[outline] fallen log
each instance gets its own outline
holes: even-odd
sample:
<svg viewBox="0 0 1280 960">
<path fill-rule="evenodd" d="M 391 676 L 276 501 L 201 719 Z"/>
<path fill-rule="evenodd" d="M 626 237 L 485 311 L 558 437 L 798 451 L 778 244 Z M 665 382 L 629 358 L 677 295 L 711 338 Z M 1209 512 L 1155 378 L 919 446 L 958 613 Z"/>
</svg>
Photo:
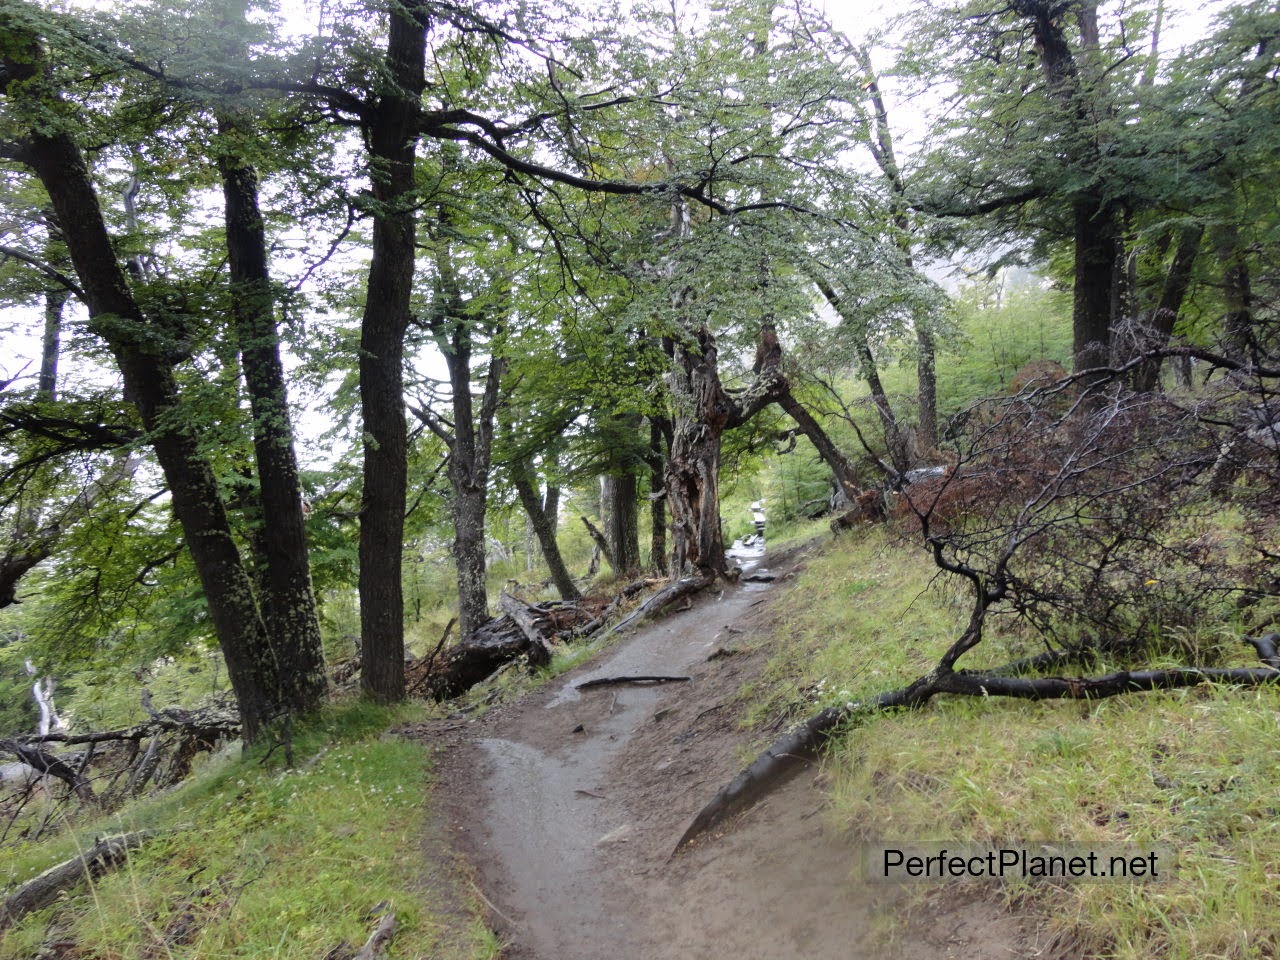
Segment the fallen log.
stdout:
<svg viewBox="0 0 1280 960">
<path fill-rule="evenodd" d="M 550 663 L 553 653 L 549 641 L 537 624 L 537 619 L 533 614 L 529 605 L 504 592 L 499 596 L 499 607 L 503 613 L 510 617 L 529 641 L 531 661 L 532 663 L 535 649 L 542 652 L 536 655 L 542 659 L 543 664 Z"/>
<path fill-rule="evenodd" d="M 936 695 L 944 693 L 983 697 L 1006 697 L 1018 699 L 1101 699 L 1136 692 L 1189 687 L 1212 682 L 1251 686 L 1280 682 L 1280 658 L 1276 654 L 1280 634 L 1270 634 L 1261 638 L 1242 638 L 1257 650 L 1266 667 L 1216 668 L 1179 667 L 1153 670 L 1119 671 L 1095 677 L 1024 677 L 1025 670 L 1059 663 L 1063 657 L 1087 658 L 1087 650 L 1053 652 L 984 671 L 936 669 L 900 689 L 885 692 L 870 700 L 826 708 L 780 737 L 709 801 L 697 814 L 676 845 L 673 856 L 685 846 L 733 816 L 744 811 L 806 767 L 840 728 L 885 709 L 921 706 Z"/>
<path fill-rule="evenodd" d="M 408 689 L 429 697 L 439 702 L 459 696 L 491 676 L 503 665 L 522 656 L 528 656 L 532 666 L 542 666 L 550 661 L 550 651 L 545 644 L 533 644 L 512 617 L 505 615 L 483 622 L 472 634 L 446 650 L 432 663 L 426 664 L 419 675 L 410 664 Z"/>
<path fill-rule="evenodd" d="M 571 637 L 583 637 L 591 635 L 603 627 L 625 602 L 648 587 L 662 581 L 642 578 L 631 583 L 615 596 L 611 602 L 594 618 L 587 623 L 572 629 Z"/>
<path fill-rule="evenodd" d="M 591 679 L 576 685 L 576 689 L 580 690 L 604 686 L 619 685 L 637 683 L 648 683 L 659 684 L 671 682 L 688 682 L 692 679 L 687 676 L 670 676 L 657 675 L 653 676 L 622 676 Z"/>
<path fill-rule="evenodd" d="M 83 803 L 94 803 L 96 798 L 87 780 L 83 778 L 82 774 L 63 760 L 43 750 L 31 743 L 24 743 L 13 740 L 0 740 L 0 747 L 13 753 L 21 762 L 40 774 L 50 776 L 63 781 Z"/>
<path fill-rule="evenodd" d="M 457 697 L 494 674 L 504 664 L 525 655 L 534 667 L 549 664 L 552 654 L 550 643 L 538 625 L 539 611 L 504 593 L 500 599 L 503 616 L 485 622 L 472 634 L 446 650 L 432 662 L 418 661 L 408 666 L 406 687 L 411 693 L 427 696 L 439 702 Z M 608 636 L 658 612 L 677 600 L 694 593 L 713 582 L 713 578 L 690 578 L 666 585 L 603 635 Z M 604 617 L 627 597 L 633 595 L 650 582 L 642 580 L 628 586 L 601 616 L 585 626 L 566 631 L 569 636 L 580 636 L 604 622 Z"/>
<path fill-rule="evenodd" d="M 53 904 L 65 892 L 71 889 L 85 878 L 96 877 L 125 860 L 129 850 L 139 847 L 151 834 L 146 831 L 102 838 L 83 854 L 55 866 L 20 886 L 0 904 L 0 930 L 5 929 L 25 915 Z"/>
<path fill-rule="evenodd" d="M 715 582 L 715 577 L 692 577 L 676 581 L 659 590 L 606 632 L 604 636 L 610 636 L 656 614 L 681 598 L 692 595 Z"/>
<path fill-rule="evenodd" d="M 377 960 L 385 955 L 385 949 L 394 936 L 396 928 L 396 916 L 394 911 L 390 911 L 382 917 L 371 935 L 359 952 L 355 954 L 354 960 Z"/>
</svg>

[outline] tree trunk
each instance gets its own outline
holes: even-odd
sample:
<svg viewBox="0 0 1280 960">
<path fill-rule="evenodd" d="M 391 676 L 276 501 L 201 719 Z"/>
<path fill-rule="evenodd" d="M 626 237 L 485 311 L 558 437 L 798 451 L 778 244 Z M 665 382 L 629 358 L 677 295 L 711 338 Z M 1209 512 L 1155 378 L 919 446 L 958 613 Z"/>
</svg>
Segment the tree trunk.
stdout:
<svg viewBox="0 0 1280 960">
<path fill-rule="evenodd" d="M 626 574 L 638 570 L 640 566 L 638 525 L 638 479 L 628 471 L 604 477 L 602 493 L 602 506 L 605 523 L 605 534 L 615 570 L 618 574 Z"/>
<path fill-rule="evenodd" d="M 478 626 L 489 619 L 486 574 L 485 518 L 487 507 L 487 490 L 466 485 L 459 489 L 455 489 L 451 506 L 455 530 L 452 549 L 457 575 L 459 632 L 463 638 L 469 637 Z"/>
<path fill-rule="evenodd" d="M 920 455 L 935 455 L 938 441 L 937 382 L 936 371 L 936 345 L 934 336 L 917 321 L 916 331 L 918 350 L 917 363 L 919 419 L 917 442 Z"/>
<path fill-rule="evenodd" d="M 1225 223 L 1216 232 L 1215 243 L 1222 268 L 1223 297 L 1226 309 L 1223 324 L 1228 354 L 1237 360 L 1249 358 L 1254 337 L 1253 324 L 1253 297 L 1248 263 L 1240 241 L 1238 226 L 1233 223 Z"/>
<path fill-rule="evenodd" d="M 1074 250 L 1073 307 L 1073 370 L 1077 372 L 1109 364 L 1113 318 L 1113 307 L 1121 276 L 1117 269 L 1122 248 L 1118 209 L 1096 189 L 1076 195 L 1072 201 Z M 1089 0 L 1076 4 L 1049 3 L 1044 0 L 1015 0 L 1014 11 L 1030 19 L 1050 98 L 1073 117 L 1079 131 L 1090 131 L 1099 126 L 1091 111 L 1104 76 L 1097 62 L 1098 41 L 1097 3 Z M 1073 164 L 1095 172 L 1102 148 L 1096 137 L 1080 132 L 1084 145 L 1070 158 Z M 1065 17 L 1075 11 L 1086 75 L 1082 85 L 1081 70 L 1068 40 Z"/>
<path fill-rule="evenodd" d="M 1075 254 L 1074 259 L 1073 304 L 1073 372 L 1107 366 L 1110 361 L 1113 289 L 1116 283 L 1115 274 L 1118 238 L 1116 213 L 1107 201 L 1091 194 L 1076 198 L 1073 204 Z"/>
<path fill-rule="evenodd" d="M 674 344 L 670 392 L 673 408 L 673 438 L 663 479 L 672 519 L 673 545 L 672 576 L 688 575 L 701 579 L 729 574 L 719 513 L 719 475 L 722 433 L 741 425 L 789 389 L 781 370 L 781 350 L 771 323 L 761 328 L 756 377 L 745 390 L 730 396 L 719 381 L 715 340 L 704 324 L 688 341 Z"/>
<path fill-rule="evenodd" d="M 63 309 L 68 299 L 68 294 L 63 288 L 55 287 L 45 291 L 44 298 L 44 328 L 42 340 L 42 356 L 38 387 L 39 394 L 45 399 L 52 401 L 56 395 L 58 364 L 60 353 L 60 339 Z"/>
<path fill-rule="evenodd" d="M 1144 351 L 1166 347 L 1170 339 L 1190 284 L 1194 265 L 1197 259 L 1204 230 L 1203 226 L 1197 225 L 1185 229 L 1180 233 L 1173 257 L 1166 273 L 1157 304 L 1150 313 L 1149 332 L 1140 345 Z M 1158 358 L 1145 361 L 1133 376 L 1133 389 L 1142 392 L 1154 391 L 1158 385 L 1161 363 Z"/>
<path fill-rule="evenodd" d="M 728 421 L 730 400 L 721 387 L 717 367 L 717 350 L 709 330 L 704 326 L 698 331 L 695 344 L 677 344 L 670 392 L 674 401 L 673 440 L 663 479 L 672 516 L 673 545 L 672 576 L 728 576 L 719 511 L 719 474 L 722 436 Z"/>
<path fill-rule="evenodd" d="M 896 245 L 902 253 L 907 267 L 914 270 L 905 183 L 897 156 L 886 107 L 867 47 L 854 48 L 855 57 L 866 78 L 866 90 L 872 106 L 875 124 L 875 139 L 872 152 L 889 187 Z M 936 350 L 934 338 L 920 317 L 915 317 L 915 323 L 918 351 L 917 361 L 919 422 L 917 440 L 922 449 L 934 449 L 937 443 Z M 895 468 L 901 472 L 907 464 L 899 465 L 895 460 Z M 873 389 L 873 397 L 878 383 L 878 376 Z"/>
<path fill-rule="evenodd" d="M 448 441 L 450 452 L 448 475 L 452 493 L 451 506 L 455 530 L 453 553 L 456 567 L 459 604 L 459 631 L 463 643 L 489 618 L 485 569 L 487 500 L 494 431 L 505 361 L 499 356 L 491 357 L 479 411 L 475 409 L 471 389 L 475 326 L 487 321 L 495 334 L 501 330 L 505 316 L 483 318 L 464 300 L 446 239 L 438 249 L 436 298 L 429 325 L 449 369 L 452 398 L 453 435 L 448 435 L 437 421 L 434 429 Z M 441 220 L 447 220 L 447 212 L 442 209 Z"/>
<path fill-rule="evenodd" d="M 361 686 L 365 693 L 380 703 L 404 698 L 404 613 L 402 579 L 403 521 L 406 507 L 407 457 L 403 380 L 403 343 L 409 320 L 415 260 L 415 165 L 420 101 L 425 85 L 425 4 L 420 0 L 407 0 L 390 15 L 386 58 L 387 90 L 374 109 L 365 130 L 369 145 L 371 187 L 374 203 L 372 250 L 361 329 L 359 373 L 364 435 L 364 452 L 359 553 L 359 585 L 362 640 Z"/>
<path fill-rule="evenodd" d="M 292 712 L 308 712 L 321 704 L 327 689 L 322 643 L 310 574 L 300 486 L 269 273 L 264 225 L 258 204 L 257 171 L 228 152 L 218 158 L 225 203 L 226 238 L 234 319 L 244 376 L 250 399 L 261 522 L 265 589 L 260 604 L 279 668 L 280 702 Z M 234 117 L 224 112 L 218 122 L 223 139 L 246 135 Z"/>
<path fill-rule="evenodd" d="M 249 578 L 235 544 L 213 469 L 202 451 L 192 420 L 181 408 L 176 381 L 116 259 L 86 165 L 69 133 L 38 127 L 30 131 L 22 155 L 44 185 L 86 296 L 91 330 L 107 343 L 118 363 L 128 397 L 138 410 L 171 492 L 173 508 L 204 591 L 210 615 L 238 699 L 246 740 L 252 740 L 280 709 L 272 694 L 278 688 L 275 666 Z M 30 79 L 40 68 L 37 43 L 31 37 L 32 57 L 20 63 L 5 62 L 6 79 Z M 41 109 L 57 98 L 46 91 L 47 102 L 30 104 Z M 34 84 L 26 92 L 39 96 Z"/>
<path fill-rule="evenodd" d="M 518 495 L 528 517 L 555 586 L 562 599 L 571 601 L 579 599 L 581 595 L 566 567 L 558 547 L 555 522 L 558 505 L 558 488 L 548 485 L 547 502 L 543 502 L 534 487 L 532 479 L 533 471 L 531 463 L 524 461 L 512 465 L 511 476 Z M 557 496 L 551 496 L 554 489 Z"/>
<path fill-rule="evenodd" d="M 667 533 L 666 500 L 663 472 L 663 465 L 666 459 L 664 452 L 664 436 L 661 423 L 654 419 L 650 419 L 650 442 L 647 458 L 650 471 L 650 567 L 657 572 L 665 571 L 668 565 L 666 531 Z"/>
</svg>

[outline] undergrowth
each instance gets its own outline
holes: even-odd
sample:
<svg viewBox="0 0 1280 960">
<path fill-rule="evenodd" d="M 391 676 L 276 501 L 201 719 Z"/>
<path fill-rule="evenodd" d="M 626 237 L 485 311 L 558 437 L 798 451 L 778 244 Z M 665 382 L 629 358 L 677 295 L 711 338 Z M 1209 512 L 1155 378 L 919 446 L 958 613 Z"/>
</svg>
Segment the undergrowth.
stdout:
<svg viewBox="0 0 1280 960">
<path fill-rule="evenodd" d="M 119 958 L 322 957 L 344 942 L 358 948 L 368 937 L 377 914 L 394 909 L 399 926 L 388 956 L 472 960 L 496 956 L 498 945 L 457 892 L 456 868 L 440 850 L 428 849 L 430 759 L 424 745 L 388 734 L 387 728 L 419 717 L 420 707 L 383 708 L 356 702 L 330 708 L 291 739 L 295 766 L 286 769 L 283 749 L 267 744 L 244 755 L 216 757 L 183 786 L 43 843 L 5 850 L 0 885 L 14 885 L 92 845 L 96 836 L 147 830 L 151 837 L 118 869 L 78 889 L 54 906 L 24 919 L 0 942 L 0 958 L 29 958 L 54 943 L 74 945 L 74 956 L 111 960 Z"/>
<path fill-rule="evenodd" d="M 939 697 L 922 709 L 878 714 L 847 730 L 826 758 L 835 820 L 857 840 L 998 843 L 1047 840 L 1091 844 L 1126 842 L 1171 845 L 1179 857 L 1173 879 L 1161 883 L 1005 886 L 997 892 L 1041 917 L 1042 948 L 1056 943 L 1063 957 L 1270 959 L 1280 938 L 1279 821 L 1275 785 L 1280 779 L 1280 689 L 1204 686 L 1085 703 Z M 777 652 L 754 694 L 752 720 L 766 741 L 780 716 L 797 717 L 904 685 L 931 668 L 963 623 L 968 601 L 936 580 L 928 555 L 896 542 L 884 528 L 866 528 L 843 537 L 811 560 L 775 612 L 786 633 L 776 641 Z M 1032 651 L 1030 637 L 1008 628 L 984 643 L 961 666 L 995 665 Z M 1226 626 L 1205 623 L 1187 645 L 1228 651 L 1235 663 L 1256 665 L 1251 647 L 1226 643 Z M 920 897 L 936 892 L 934 885 L 920 885 Z"/>
</svg>

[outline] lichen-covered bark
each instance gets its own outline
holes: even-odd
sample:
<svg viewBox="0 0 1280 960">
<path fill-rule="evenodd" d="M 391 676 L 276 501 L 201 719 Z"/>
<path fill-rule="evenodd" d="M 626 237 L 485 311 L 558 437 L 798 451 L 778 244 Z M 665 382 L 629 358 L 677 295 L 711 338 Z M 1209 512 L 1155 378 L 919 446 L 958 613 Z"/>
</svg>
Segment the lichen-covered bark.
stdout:
<svg viewBox="0 0 1280 960">
<path fill-rule="evenodd" d="M 505 304 L 482 316 L 465 300 L 446 240 L 438 248 L 436 302 L 428 322 L 434 338 L 445 359 L 450 375 L 453 430 L 448 436 L 439 424 L 434 428 L 447 439 L 450 453 L 448 470 L 455 535 L 452 548 L 457 574 L 460 634 L 464 642 L 489 618 L 485 571 L 487 498 L 500 388 L 506 365 L 502 356 L 490 356 L 485 384 L 478 410 L 472 396 L 472 360 L 475 350 L 475 333 L 482 325 L 496 335 L 505 323 Z M 449 211 L 441 209 L 441 222 L 448 221 Z"/>
<path fill-rule="evenodd" d="M 731 395 L 724 390 L 717 370 L 717 348 L 709 329 L 704 325 L 687 341 L 675 345 L 670 390 L 673 407 L 673 437 L 664 476 L 673 537 L 672 575 L 729 576 L 719 513 L 719 479 L 722 433 L 743 424 L 788 389 L 780 368 L 781 349 L 766 350 L 755 378 L 744 391 Z M 762 339 L 773 331 L 764 329 Z"/>
</svg>

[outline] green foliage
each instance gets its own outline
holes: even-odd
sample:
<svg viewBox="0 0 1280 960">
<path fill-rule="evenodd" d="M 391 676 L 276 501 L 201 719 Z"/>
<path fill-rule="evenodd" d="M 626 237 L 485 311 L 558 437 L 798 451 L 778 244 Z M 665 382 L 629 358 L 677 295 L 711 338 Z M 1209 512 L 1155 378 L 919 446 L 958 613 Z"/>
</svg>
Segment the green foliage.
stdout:
<svg viewBox="0 0 1280 960">
<path fill-rule="evenodd" d="M 33 732 L 38 721 L 38 713 L 31 689 L 33 681 L 25 670 L 26 650 L 18 635 L 10 633 L 0 637 L 0 737 Z"/>
<path fill-rule="evenodd" d="M 977 283 L 963 290 L 957 300 L 960 336 L 938 355 L 939 413 L 944 418 L 981 399 L 1007 394 L 1020 368 L 1037 361 L 1052 361 L 1069 370 L 1071 366 L 1070 299 L 1060 291 L 1044 288 L 1031 279 L 997 294 L 994 282 Z"/>
</svg>

